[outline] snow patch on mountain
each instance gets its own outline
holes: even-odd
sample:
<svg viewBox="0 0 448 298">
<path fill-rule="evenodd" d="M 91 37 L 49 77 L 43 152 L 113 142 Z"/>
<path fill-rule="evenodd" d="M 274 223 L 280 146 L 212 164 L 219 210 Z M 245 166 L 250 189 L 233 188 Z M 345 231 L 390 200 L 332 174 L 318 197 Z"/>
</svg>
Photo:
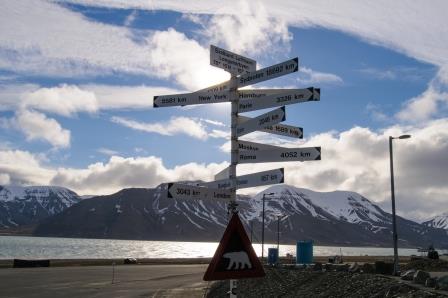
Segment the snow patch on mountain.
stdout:
<svg viewBox="0 0 448 298">
<path fill-rule="evenodd" d="M 445 213 L 438 215 L 429 220 L 422 223 L 424 225 L 429 227 L 447 229 L 448 231 L 448 212 L 445 212 Z"/>
<path fill-rule="evenodd" d="M 342 220 L 351 223 L 367 223 L 373 227 L 375 223 L 382 224 L 386 224 L 390 223 L 390 219 L 386 213 L 377 206 L 364 197 L 354 192 L 346 191 L 318 192 L 307 189 L 286 185 L 275 185 L 256 195 L 253 200 L 254 213 L 248 215 L 249 219 L 258 217 L 262 210 L 262 200 L 263 194 L 266 194 L 265 213 L 268 213 L 267 217 L 272 219 L 276 216 L 276 212 L 280 214 L 287 210 L 292 213 L 302 213 L 306 212 L 316 218 L 323 220 Z M 267 195 L 272 192 L 274 195 Z M 381 227 L 376 227 L 377 231 Z"/>
<path fill-rule="evenodd" d="M 28 187 L 14 186 L 0 186 L 0 227 L 7 227 L 32 224 L 46 217 L 56 214 L 77 203 L 81 200 L 77 194 L 70 190 L 62 187 L 50 186 L 32 186 Z"/>
</svg>

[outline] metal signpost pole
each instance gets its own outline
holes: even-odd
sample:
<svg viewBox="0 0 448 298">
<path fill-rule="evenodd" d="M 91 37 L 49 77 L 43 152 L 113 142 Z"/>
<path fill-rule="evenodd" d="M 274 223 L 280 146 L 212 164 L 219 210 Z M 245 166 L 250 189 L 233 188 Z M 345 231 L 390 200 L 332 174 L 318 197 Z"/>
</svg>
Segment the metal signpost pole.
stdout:
<svg viewBox="0 0 448 298">
<path fill-rule="evenodd" d="M 230 86 L 231 110 L 231 160 L 229 170 L 229 178 L 231 182 L 231 188 L 232 196 L 231 200 L 229 204 L 229 212 L 231 216 L 237 212 L 236 193 L 237 183 L 236 168 L 238 161 L 238 138 L 237 134 L 238 114 L 238 108 L 239 100 L 237 90 L 237 76 L 233 74 L 231 75 Z M 236 284 L 237 280 L 230 280 L 230 298 L 236 298 L 237 296 L 235 292 Z"/>
</svg>

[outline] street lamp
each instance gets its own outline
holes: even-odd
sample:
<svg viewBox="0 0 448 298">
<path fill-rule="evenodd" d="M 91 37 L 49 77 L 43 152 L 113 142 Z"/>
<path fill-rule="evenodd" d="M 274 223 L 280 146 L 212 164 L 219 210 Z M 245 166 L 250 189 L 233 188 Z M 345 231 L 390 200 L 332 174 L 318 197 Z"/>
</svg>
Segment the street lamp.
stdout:
<svg viewBox="0 0 448 298">
<path fill-rule="evenodd" d="M 277 250 L 279 254 L 279 248 L 280 232 L 280 222 L 287 217 L 289 216 L 287 215 L 277 215 L 277 220 L 278 218 L 277 225 Z"/>
<path fill-rule="evenodd" d="M 395 137 L 389 136 L 389 141 L 390 161 L 391 183 L 391 190 L 392 212 L 393 235 L 394 255 L 394 264 L 393 275 L 397 275 L 399 271 L 398 254 L 397 239 L 398 241 L 396 222 L 395 198 L 394 182 L 393 161 L 393 153 L 392 140 L 395 139 L 406 139 L 412 137 L 409 135 L 402 135 L 398 137 Z"/>
<path fill-rule="evenodd" d="M 264 257 L 264 237 L 265 219 L 265 196 L 268 195 L 274 195 L 274 193 L 266 193 L 268 194 L 263 193 L 263 197 L 262 214 L 262 260 Z"/>
</svg>

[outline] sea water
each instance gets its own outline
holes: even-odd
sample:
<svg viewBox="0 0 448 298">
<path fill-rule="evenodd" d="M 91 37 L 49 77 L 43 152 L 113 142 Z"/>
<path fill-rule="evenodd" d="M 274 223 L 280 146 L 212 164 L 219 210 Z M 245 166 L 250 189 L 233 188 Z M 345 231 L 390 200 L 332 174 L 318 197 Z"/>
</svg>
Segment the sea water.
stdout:
<svg viewBox="0 0 448 298">
<path fill-rule="evenodd" d="M 129 257 L 138 258 L 191 258 L 212 257 L 219 243 L 203 242 L 148 241 L 126 240 L 96 239 L 62 238 L 42 237 L 8 236 L 0 236 L 0 259 L 26 258 L 35 259 L 98 259 L 125 258 Z M 329 256 L 341 254 L 347 256 L 389 256 L 393 255 L 393 248 L 362 247 L 318 246 L 314 246 L 314 250 L 313 254 L 316 256 Z M 288 253 L 294 255 L 296 250 L 295 245 L 280 245 L 280 255 L 283 256 Z M 404 256 L 415 255 L 419 255 L 416 249 L 399 249 L 399 255 Z M 261 255 L 261 244 L 253 244 L 256 254 Z M 265 256 L 269 247 L 277 247 L 276 244 L 264 244 Z"/>
</svg>

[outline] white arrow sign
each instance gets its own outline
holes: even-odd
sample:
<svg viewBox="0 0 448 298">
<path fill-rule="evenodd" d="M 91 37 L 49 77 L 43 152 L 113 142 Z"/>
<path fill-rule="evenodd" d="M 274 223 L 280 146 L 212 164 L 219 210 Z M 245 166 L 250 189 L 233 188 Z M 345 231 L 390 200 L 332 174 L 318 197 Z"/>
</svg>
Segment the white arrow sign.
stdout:
<svg viewBox="0 0 448 298">
<path fill-rule="evenodd" d="M 247 188 L 252 187 L 275 184 L 284 183 L 284 171 L 283 167 L 278 169 L 270 170 L 241 176 L 237 177 L 237 189 Z M 201 183 L 200 186 L 202 186 L 219 189 L 227 188 L 231 188 L 231 181 L 228 179 L 223 179 L 223 180 Z"/>
<path fill-rule="evenodd" d="M 265 127 L 271 125 L 273 125 L 286 120 L 285 107 L 279 108 L 251 119 L 238 125 L 237 128 L 237 136 L 239 137 L 241 136 Z"/>
<path fill-rule="evenodd" d="M 300 161 L 321 160 L 321 147 L 307 147 L 305 148 L 284 148 L 271 150 L 249 151 L 239 151 L 238 156 L 238 163 L 250 163 L 273 162 Z"/>
<path fill-rule="evenodd" d="M 272 79 L 294 72 L 298 72 L 298 57 L 278 64 L 264 68 L 254 72 L 247 74 L 243 74 L 238 77 L 238 87 L 242 87 L 253 84 Z"/>
<path fill-rule="evenodd" d="M 221 91 L 219 92 L 198 92 L 172 95 L 154 96 L 153 106 L 156 108 L 158 107 L 179 106 L 201 104 L 216 103 L 230 101 L 229 92 L 227 91 Z"/>
<path fill-rule="evenodd" d="M 303 89 L 291 89 L 281 90 L 277 89 L 243 90 L 238 91 L 239 97 L 240 99 L 238 107 L 238 112 L 240 113 L 273 107 L 281 106 L 311 101 L 315 101 L 320 99 L 317 92 L 315 94 L 313 87 Z"/>
<path fill-rule="evenodd" d="M 274 145 L 262 144 L 254 142 L 239 140 L 238 141 L 238 150 L 249 151 L 257 151 L 268 150 L 283 149 L 283 147 L 275 146 Z"/>
<path fill-rule="evenodd" d="M 229 166 L 228 166 L 218 173 L 214 175 L 214 179 L 217 180 L 219 180 L 228 179 L 230 175 L 229 170 L 230 172 Z"/>
<path fill-rule="evenodd" d="M 238 75 L 244 73 L 248 73 L 256 71 L 256 61 L 254 60 L 217 47 L 218 46 L 210 45 L 210 64 L 217 67 L 221 68 L 232 74 Z"/>
<path fill-rule="evenodd" d="M 168 198 L 183 199 L 213 200 L 231 200 L 232 196 L 232 191 L 225 189 L 217 189 L 195 186 L 178 183 L 168 183 Z"/>
<path fill-rule="evenodd" d="M 282 124 L 274 124 L 276 125 L 267 126 L 263 128 L 256 130 L 259 131 L 274 134 L 279 135 L 296 138 L 303 138 L 303 128 Z M 240 115 L 238 115 L 238 123 L 243 123 L 253 118 L 251 118 Z"/>
</svg>

